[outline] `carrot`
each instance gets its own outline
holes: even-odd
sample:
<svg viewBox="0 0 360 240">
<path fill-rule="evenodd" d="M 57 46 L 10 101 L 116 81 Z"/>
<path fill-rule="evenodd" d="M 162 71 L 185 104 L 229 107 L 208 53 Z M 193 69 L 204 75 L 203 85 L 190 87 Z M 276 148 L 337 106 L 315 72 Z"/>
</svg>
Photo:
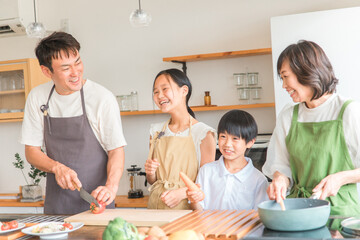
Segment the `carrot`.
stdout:
<svg viewBox="0 0 360 240">
<path fill-rule="evenodd" d="M 201 190 L 187 175 L 182 172 L 180 172 L 180 177 L 190 191 L 201 191 Z"/>
</svg>

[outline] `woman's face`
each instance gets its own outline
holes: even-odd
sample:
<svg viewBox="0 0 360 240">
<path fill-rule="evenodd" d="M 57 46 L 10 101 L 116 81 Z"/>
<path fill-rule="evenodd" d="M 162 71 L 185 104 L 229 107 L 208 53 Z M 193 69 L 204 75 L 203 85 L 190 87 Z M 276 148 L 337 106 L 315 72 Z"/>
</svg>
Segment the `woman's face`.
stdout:
<svg viewBox="0 0 360 240">
<path fill-rule="evenodd" d="M 311 99 L 313 95 L 313 91 L 311 87 L 302 85 L 298 80 L 296 76 L 291 69 L 288 60 L 285 60 L 282 65 L 281 69 L 280 70 L 280 75 L 283 82 L 282 86 L 288 93 L 295 103 L 296 102 L 310 102 Z"/>
<path fill-rule="evenodd" d="M 185 102 L 187 91 L 186 92 L 187 87 L 186 86 L 180 87 L 168 76 L 163 74 L 158 77 L 155 81 L 153 92 L 153 99 L 155 103 L 159 108 L 162 112 L 169 112 L 173 109 L 174 109 L 180 105 L 185 104 Z"/>
</svg>

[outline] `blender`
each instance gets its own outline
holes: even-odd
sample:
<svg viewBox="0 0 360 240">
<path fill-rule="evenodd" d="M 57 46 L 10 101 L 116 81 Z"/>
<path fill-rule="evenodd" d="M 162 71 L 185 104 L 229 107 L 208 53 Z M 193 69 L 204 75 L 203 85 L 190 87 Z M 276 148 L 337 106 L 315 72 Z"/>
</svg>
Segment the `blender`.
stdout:
<svg viewBox="0 0 360 240">
<path fill-rule="evenodd" d="M 143 192 L 140 188 L 139 183 L 140 179 L 138 178 L 141 176 L 146 176 L 146 174 L 145 172 L 141 172 L 141 168 L 136 165 L 132 165 L 130 166 L 132 167 L 127 169 L 130 183 L 130 189 L 128 193 L 128 198 L 142 198 L 143 196 Z M 147 181 L 145 177 L 145 186 L 147 186 Z"/>
</svg>

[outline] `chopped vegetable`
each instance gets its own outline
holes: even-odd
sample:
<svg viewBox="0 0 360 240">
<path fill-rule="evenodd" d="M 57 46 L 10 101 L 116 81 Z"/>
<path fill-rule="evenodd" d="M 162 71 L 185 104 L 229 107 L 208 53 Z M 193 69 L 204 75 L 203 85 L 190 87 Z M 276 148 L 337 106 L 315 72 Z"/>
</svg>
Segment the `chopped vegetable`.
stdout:
<svg viewBox="0 0 360 240">
<path fill-rule="evenodd" d="M 3 231 L 11 229 L 10 228 L 9 224 L 7 222 L 3 222 L 1 226 L 1 230 Z"/>
<path fill-rule="evenodd" d="M 34 227 L 32 230 L 33 233 L 47 233 L 62 232 L 64 231 L 73 229 L 73 226 L 69 223 L 63 223 L 65 224 L 57 223 L 49 223 L 49 224 L 41 226 Z"/>
<path fill-rule="evenodd" d="M 103 233 L 102 239 L 105 240 L 143 240 L 144 236 L 138 234 L 137 228 L 132 224 L 119 217 L 118 217 L 113 220 L 110 221 L 105 230 Z"/>
</svg>

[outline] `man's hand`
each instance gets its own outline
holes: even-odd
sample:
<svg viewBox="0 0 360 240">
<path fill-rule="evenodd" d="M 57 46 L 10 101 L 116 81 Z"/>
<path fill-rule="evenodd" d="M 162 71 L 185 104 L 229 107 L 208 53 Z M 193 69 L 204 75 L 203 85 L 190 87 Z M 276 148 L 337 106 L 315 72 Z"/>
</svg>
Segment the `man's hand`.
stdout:
<svg viewBox="0 0 360 240">
<path fill-rule="evenodd" d="M 74 182 L 79 188 L 83 186 L 77 176 L 77 174 L 75 171 L 61 163 L 57 162 L 55 166 L 53 167 L 52 171 L 55 175 L 55 178 L 57 183 L 61 188 L 65 189 L 69 189 L 73 191 L 76 190 L 76 189 L 73 183 Z"/>
<path fill-rule="evenodd" d="M 105 186 L 98 186 L 94 191 L 93 190 L 91 194 L 97 201 L 101 201 L 108 205 L 115 199 L 117 190 L 117 187 Z"/>
</svg>

